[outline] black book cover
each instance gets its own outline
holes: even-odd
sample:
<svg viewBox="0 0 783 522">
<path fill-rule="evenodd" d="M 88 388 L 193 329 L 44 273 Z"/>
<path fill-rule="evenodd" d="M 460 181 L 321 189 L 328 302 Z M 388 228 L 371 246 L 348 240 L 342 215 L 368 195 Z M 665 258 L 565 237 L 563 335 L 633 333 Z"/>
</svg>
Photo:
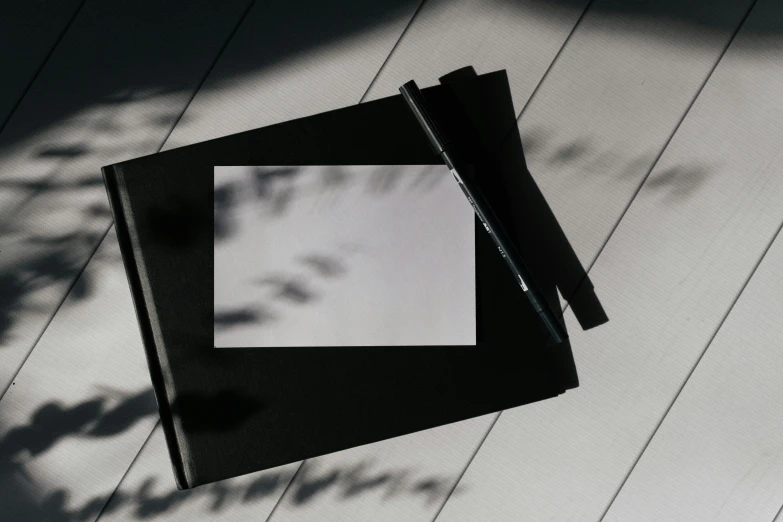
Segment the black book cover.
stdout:
<svg viewBox="0 0 783 522">
<path fill-rule="evenodd" d="M 213 348 L 213 167 L 219 165 L 393 165 L 442 163 L 399 95 L 106 166 L 103 170 L 117 232 L 178 487 L 184 489 L 553 397 L 579 384 L 569 343 L 553 345 L 485 231 L 475 228 L 477 342 L 476 346 Z M 479 76 L 459 74 L 441 79 L 443 84 L 422 90 L 435 113 L 476 163 L 476 178 L 515 241 L 553 309 L 560 310 L 556 284 L 565 297 L 592 287 L 565 265 L 576 261 L 572 251 L 551 245 L 556 223 L 526 169 L 506 73 L 502 71 Z"/>
</svg>

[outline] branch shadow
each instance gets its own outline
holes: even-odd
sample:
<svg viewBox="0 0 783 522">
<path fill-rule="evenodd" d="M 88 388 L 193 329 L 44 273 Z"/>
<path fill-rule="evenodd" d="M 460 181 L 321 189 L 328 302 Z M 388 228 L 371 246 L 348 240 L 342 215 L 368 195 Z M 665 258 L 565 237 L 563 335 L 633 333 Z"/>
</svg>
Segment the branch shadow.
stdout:
<svg viewBox="0 0 783 522">
<path fill-rule="evenodd" d="M 644 188 L 650 189 L 664 197 L 667 202 L 674 204 L 682 203 L 699 191 L 702 186 L 708 182 L 713 165 L 703 162 L 698 163 L 694 160 L 687 163 L 659 168 L 658 163 L 653 165 L 657 151 L 642 151 L 634 153 L 627 150 L 621 152 L 596 145 L 588 135 L 561 143 L 556 133 L 539 128 L 530 129 L 521 138 L 528 156 L 536 154 L 546 170 L 554 170 L 570 164 L 579 165 L 579 176 L 590 176 L 593 180 L 603 177 L 604 182 L 611 183 L 617 180 L 639 180 Z M 616 164 L 615 168 L 608 170 L 603 167 L 607 164 Z M 540 157 L 542 152 L 550 149 L 555 149 L 544 157 Z"/>
<path fill-rule="evenodd" d="M 73 406 L 65 406 L 56 400 L 44 404 L 35 411 L 27 424 L 10 429 L 0 441 L 0 474 L 10 467 L 22 466 L 49 449 L 62 440 L 71 437 L 92 438 L 111 437 L 127 430 L 140 420 L 158 414 L 154 394 L 150 388 L 134 394 L 122 394 L 119 401 L 112 401 L 107 397 L 100 396 L 87 400 Z"/>
<path fill-rule="evenodd" d="M 25 248 L 21 249 L 16 241 L 12 239 L 9 246 L 3 246 L 0 256 L 7 256 L 13 260 L 5 273 L 0 274 L 0 346 L 11 346 L 13 339 L 11 331 L 16 320 L 25 313 L 38 311 L 38 305 L 29 296 L 47 288 L 73 282 L 69 292 L 74 298 L 80 300 L 90 297 L 93 291 L 90 275 L 83 272 L 77 280 L 73 279 L 84 262 L 80 253 L 86 249 L 93 249 L 103 235 L 87 229 L 50 237 L 31 234 L 25 234 Z M 0 225 L 0 237 L 12 238 L 20 233 L 16 227 Z M 103 212 L 89 206 L 83 213 L 85 220 L 93 219 L 95 215 Z"/>
<path fill-rule="evenodd" d="M 41 503 L 41 513 L 46 519 L 67 522 L 80 522 L 94 519 L 99 514 L 122 513 L 123 519 L 149 520 L 165 520 L 188 505 L 198 503 L 199 507 L 213 513 L 226 513 L 234 506 L 251 504 L 274 499 L 284 494 L 283 503 L 295 509 L 307 506 L 329 495 L 339 501 L 345 501 L 364 495 L 379 495 L 381 502 L 391 502 L 399 498 L 418 498 L 423 509 L 431 509 L 449 492 L 457 478 L 438 475 L 417 475 L 413 469 L 385 469 L 373 470 L 374 463 L 364 460 L 352 466 L 330 468 L 320 471 L 308 471 L 308 462 L 304 463 L 290 488 L 286 489 L 292 477 L 290 472 L 272 471 L 260 472 L 256 478 L 240 477 L 184 491 L 169 488 L 157 493 L 158 477 L 150 476 L 142 480 L 138 487 L 130 491 L 123 489 L 116 491 L 107 504 L 102 496 L 91 499 L 80 505 L 69 507 L 69 495 L 66 489 L 57 489 L 48 494 Z M 461 484 L 454 492 L 455 496 L 462 494 L 468 487 Z"/>
<path fill-rule="evenodd" d="M 345 261 L 335 254 L 326 254 L 321 251 L 297 256 L 290 264 L 289 270 L 284 273 L 270 273 L 260 276 L 251 276 L 244 288 L 252 297 L 252 304 L 232 307 L 225 303 L 216 302 L 214 314 L 215 335 L 216 343 L 220 345 L 219 336 L 227 331 L 245 327 L 253 328 L 272 323 L 280 319 L 288 305 L 300 306 L 313 303 L 319 300 L 323 292 L 328 290 L 323 283 L 338 281 L 349 273 Z M 248 299 L 247 292 L 242 299 Z"/>
<path fill-rule="evenodd" d="M 214 243 L 229 248 L 243 230 L 238 214 L 254 209 L 258 211 L 257 222 L 284 217 L 292 205 L 306 204 L 324 210 L 324 205 L 351 204 L 347 199 L 348 189 L 354 194 L 361 193 L 377 198 L 414 191 L 425 193 L 432 190 L 449 175 L 437 165 L 422 169 L 414 175 L 405 175 L 406 165 L 383 165 L 367 170 L 366 175 L 352 172 L 340 165 L 319 167 L 318 175 L 306 176 L 307 167 L 243 167 L 244 172 L 234 171 L 216 180 L 213 195 L 214 225 Z M 328 251 L 314 251 L 293 255 L 282 271 L 266 271 L 261 267 L 247 279 L 246 284 L 231 295 L 232 303 L 243 302 L 239 307 L 215 298 L 215 332 L 217 345 L 226 342 L 217 340 L 219 335 L 230 330 L 270 324 L 280 319 L 289 305 L 300 306 L 318 302 L 328 290 L 325 283 L 338 281 L 349 274 L 348 258 L 357 253 L 357 246 L 346 247 L 338 245 Z M 216 276 L 223 269 L 218 259 L 235 260 L 235 254 L 216 256 Z M 216 279 L 216 289 L 221 282 Z"/>
<path fill-rule="evenodd" d="M 13 497 L 0 502 L 0 506 L 12 501 L 10 513 L 17 520 L 47 520 L 70 522 L 94 520 L 99 514 L 124 512 L 123 519 L 164 519 L 190 502 L 199 502 L 212 512 L 218 513 L 230 510 L 233 505 L 257 503 L 283 494 L 293 475 L 292 471 L 267 470 L 187 490 L 178 490 L 171 485 L 156 493 L 158 477 L 148 476 L 132 491 L 121 487 L 110 497 L 99 495 L 72 506 L 68 488 L 53 488 L 39 498 L 28 488 L 23 488 Z M 13 477 L 29 477 L 24 469 L 56 445 L 68 440 L 112 437 L 131 429 L 136 422 L 158 415 L 153 393 L 150 389 L 122 396 L 119 400 L 111 400 L 106 396 L 98 396 L 70 407 L 54 402 L 43 404 L 31 417 L 29 423 L 9 429 L 0 441 L 0 484 L 14 484 Z M 420 499 L 423 507 L 432 506 L 450 490 L 457 477 L 418 474 L 413 469 L 378 469 L 373 461 L 362 460 L 354 465 L 322 469 L 317 463 L 306 461 L 286 494 L 287 502 L 294 507 L 309 505 L 320 497 L 331 495 L 340 500 L 348 500 L 364 495 L 377 494 L 383 502 L 396 498 L 411 497 Z M 226 391 L 235 407 L 226 412 L 227 396 L 210 397 L 197 394 L 186 394 L 175 401 L 174 410 L 197 409 L 204 425 L 186 427 L 190 431 L 231 430 L 263 405 L 234 392 Z M 460 486 L 456 493 L 460 493 L 466 486 Z"/>
<path fill-rule="evenodd" d="M 298 183 L 307 167 L 245 167 L 248 171 L 243 179 L 230 179 L 217 182 L 214 189 L 213 203 L 214 217 L 214 238 L 216 242 L 225 242 L 237 233 L 236 213 L 248 202 L 257 206 L 261 216 L 277 218 L 284 217 L 292 205 L 305 198 L 316 198 L 334 204 L 342 200 L 347 189 L 354 183 L 363 185 L 365 193 L 378 197 L 414 191 L 425 193 L 434 189 L 439 183 L 448 178 L 437 166 L 422 170 L 414 177 L 405 175 L 406 165 L 386 165 L 378 166 L 364 177 L 346 171 L 346 166 L 322 166 L 318 181 L 310 183 Z"/>
</svg>

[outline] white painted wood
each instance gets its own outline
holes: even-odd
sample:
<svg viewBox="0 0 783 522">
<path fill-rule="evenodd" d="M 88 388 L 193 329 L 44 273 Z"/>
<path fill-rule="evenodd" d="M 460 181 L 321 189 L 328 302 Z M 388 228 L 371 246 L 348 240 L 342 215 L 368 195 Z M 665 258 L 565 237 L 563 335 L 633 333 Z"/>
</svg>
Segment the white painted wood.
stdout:
<svg viewBox="0 0 783 522">
<path fill-rule="evenodd" d="M 162 428 L 157 425 L 128 475 L 122 482 L 100 516 L 102 522 L 123 522 L 136 519 L 191 522 L 208 521 L 233 521 L 242 522 L 250 520 L 265 521 L 297 469 L 299 464 L 292 464 L 222 481 L 186 491 L 178 491 L 172 480 L 171 467 Z"/>
<path fill-rule="evenodd" d="M 82 9 L 0 135 L 0 333 L 0 390 L 6 389 L 111 223 L 108 202 L 99 167 L 158 149 L 245 9 L 248 0 L 232 0 L 216 13 L 207 2 L 160 3 L 147 0 L 126 0 L 112 3 L 91 2 Z M 73 299 L 88 296 L 93 287 L 87 286 L 84 294 L 71 294 Z"/>
<path fill-rule="evenodd" d="M 648 521 L 671 520 L 706 521 L 772 521 L 783 503 L 783 381 L 780 377 L 783 355 L 779 349 L 783 331 L 780 319 L 783 315 L 783 235 L 779 235 L 698 365 L 606 515 L 605 521 Z M 779 172 L 783 167 L 783 157 L 778 153 L 778 160 L 769 166 Z M 783 85 L 783 68 L 778 67 L 778 89 Z M 783 132 L 783 118 L 777 126 Z"/>
<path fill-rule="evenodd" d="M 783 196 L 783 179 L 780 175 L 780 136 L 783 129 L 782 75 L 777 44 L 765 50 L 749 35 L 757 24 L 769 24 L 773 1 L 762 1 L 747 30 L 740 34 L 702 92 L 590 272 L 611 321 L 587 333 L 571 328 L 581 383 L 580 388 L 558 399 L 504 412 L 464 476 L 466 493 L 449 501 L 437 520 L 598 520 L 611 501 L 756 264 L 783 219 L 779 202 Z M 756 407 L 748 405 L 748 423 L 758 423 Z"/>
<path fill-rule="evenodd" d="M 714 66 L 753 1 L 724 2 L 719 10 L 711 0 L 668 0 L 655 2 L 656 16 L 617 15 L 618 2 L 614 0 L 595 0 L 520 120 L 519 126 L 529 168 L 585 267 L 592 265 L 601 247 Z M 676 21 L 686 13 L 690 17 L 702 20 L 703 25 L 722 28 L 710 30 Z"/>
<path fill-rule="evenodd" d="M 362 446 L 305 461 L 301 470 L 297 475 L 271 518 L 272 522 L 315 520 L 323 521 L 368 520 L 430 520 L 445 497 L 454 486 L 457 457 L 470 455 L 475 451 L 493 415 L 488 415 L 461 422 L 459 436 L 454 436 L 454 425 L 448 425 L 389 440 Z M 468 486 L 460 487 L 453 495 L 460 496 Z"/>
<path fill-rule="evenodd" d="M 783 330 L 783 278 L 779 269 L 783 264 L 783 237 L 780 233 L 749 282 L 609 510 L 605 521 L 652 520 L 768 521 L 774 519 L 783 502 L 783 382 L 780 378 L 783 357 L 779 348 Z M 731 126 L 747 148 L 736 157 L 718 156 L 727 171 L 745 171 L 760 184 L 758 190 L 764 190 L 764 179 L 779 177 L 783 169 L 783 144 L 773 137 L 783 135 L 783 66 L 779 59 L 783 51 L 783 38 L 765 41 L 757 50 L 750 49 L 754 40 L 743 31 L 723 61 L 712 91 L 712 110 L 719 112 L 717 102 L 740 99 L 740 106 L 721 121 L 723 134 Z M 759 2 L 747 23 L 749 29 L 772 20 L 779 32 L 783 33 L 783 6 L 775 2 Z M 758 212 L 782 219 L 779 206 L 758 208 Z M 752 163 L 747 160 L 754 155 L 759 158 Z M 766 134 L 759 142 L 753 137 Z"/>
<path fill-rule="evenodd" d="M 399 86 L 414 78 L 420 87 L 438 84 L 439 77 L 456 69 L 470 65 L 480 74 L 502 69 L 507 69 L 513 99 L 518 111 L 524 106 L 589 2 L 585 0 L 577 0 L 570 2 L 542 2 L 538 0 L 521 0 L 511 2 L 504 0 L 427 0 L 423 5 L 367 94 L 367 100 L 399 94 Z"/>
<path fill-rule="evenodd" d="M 329 2 L 308 2 L 304 5 L 286 0 L 274 0 L 258 3 L 249 13 L 247 22 L 239 29 L 226 50 L 227 59 L 220 60 L 188 109 L 186 120 L 177 126 L 164 147 L 168 149 L 268 125 L 358 103 L 416 10 L 419 0 L 346 0 L 336 6 Z"/>
<path fill-rule="evenodd" d="M 77 282 L 72 294 L 94 287 L 104 299 L 70 299 L 48 327 L 26 364 L 0 402 L 0 511 L 4 520 L 62 520 L 63 513 L 84 509 L 93 518 L 123 474 L 157 420 L 157 408 L 147 380 L 140 378 L 147 371 L 137 324 L 133 315 L 125 313 L 132 305 L 115 235 L 111 232 Z"/>
<path fill-rule="evenodd" d="M 716 13 L 710 1 L 689 2 L 690 10 L 728 28 L 720 32 L 710 32 L 693 36 L 693 49 L 685 47 L 678 35 L 672 42 L 674 28 L 660 25 L 654 20 L 616 17 L 609 14 L 611 2 L 600 2 L 592 7 L 573 34 L 527 108 L 520 122 L 529 167 L 583 262 L 593 259 L 610 231 L 711 70 L 732 34 L 731 21 L 738 25 L 749 4 L 736 6 Z M 457 480 L 495 416 L 486 417 L 442 428 L 443 438 L 452 442 L 446 446 L 436 438 L 426 443 L 427 431 L 377 443 L 374 450 L 385 454 L 384 464 L 438 461 L 438 471 Z M 436 55 L 430 63 L 426 61 L 431 49 L 439 49 L 426 35 L 439 32 L 448 40 L 451 31 L 461 34 L 449 19 L 431 31 L 417 26 L 429 3 L 418 14 L 372 88 L 393 95 L 393 86 L 407 77 L 432 69 L 449 54 Z M 319 520 L 319 512 L 334 512 L 337 520 L 431 520 L 442 502 L 424 506 L 414 501 L 405 507 L 368 498 L 359 505 L 338 502 L 327 495 L 307 512 L 281 505 L 271 519 Z M 515 47 L 514 59 L 505 64 L 511 78 L 522 76 L 529 82 L 527 48 L 540 52 L 536 46 L 519 43 Z M 514 32 L 507 28 L 509 13 L 498 17 L 499 30 L 484 31 L 490 41 L 495 33 Z M 472 479 L 462 480 L 466 499 L 484 487 Z M 514 102 L 522 108 L 536 85 L 528 82 Z M 611 176 L 622 178 L 622 185 L 614 190 L 604 178 Z M 677 13 L 680 2 L 669 1 L 659 7 Z M 573 144 L 586 141 L 596 147 L 583 153 Z M 409 60 L 414 73 L 406 73 L 397 60 Z M 418 53 L 404 45 L 409 38 L 417 39 Z M 493 483 L 501 497 L 509 485 Z M 455 43 L 452 52 L 471 64 Z M 585 182 L 569 187 L 568 181 L 576 176 Z M 581 337 L 571 340 L 576 351 L 581 350 Z M 427 73 L 432 81 L 447 70 Z M 588 185 L 587 179 L 600 180 L 598 188 Z M 582 215 L 569 212 L 570 206 L 583 209 Z M 456 18 L 455 12 L 445 9 L 441 15 Z M 501 49 L 505 39 L 500 38 L 492 43 Z M 602 285 L 596 284 L 598 295 L 603 298 Z M 475 429 L 475 423 L 484 423 L 484 431 Z M 474 8 L 463 24 L 477 15 Z M 439 17 L 424 18 L 435 25 Z M 335 463 L 342 452 L 328 458 Z M 479 515 L 473 520 L 493 520 Z M 580 388 L 565 395 L 583 393 Z M 580 326 L 568 323 L 572 331 Z M 401 72 L 385 73 L 398 67 Z M 538 68 L 542 76 L 547 67 Z M 612 322 L 612 310 L 606 307 Z M 351 455 L 344 451 L 347 463 Z M 547 134 L 541 128 L 553 129 Z"/>
<path fill-rule="evenodd" d="M 65 30 L 82 3 L 82 0 L 8 0 L 3 3 L 0 19 L 0 69 L 3 79 L 0 83 L 0 128 L 5 123 L 16 105 Z"/>
</svg>

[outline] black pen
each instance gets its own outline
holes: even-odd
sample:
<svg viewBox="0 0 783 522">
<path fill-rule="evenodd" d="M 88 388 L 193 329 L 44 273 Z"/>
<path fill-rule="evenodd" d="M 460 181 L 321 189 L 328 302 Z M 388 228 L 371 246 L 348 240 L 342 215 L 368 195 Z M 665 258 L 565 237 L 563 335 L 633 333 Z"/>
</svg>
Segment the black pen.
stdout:
<svg viewBox="0 0 783 522">
<path fill-rule="evenodd" d="M 424 98 L 415 81 L 411 80 L 400 87 L 400 92 L 425 132 L 432 146 L 448 167 L 464 193 L 482 224 L 491 237 L 533 307 L 550 333 L 555 343 L 561 343 L 567 336 L 563 326 L 550 309 L 509 237 L 477 185 L 469 175 L 459 174 L 464 168 L 456 159 L 455 155 L 449 151 L 451 145 L 428 109 Z"/>
</svg>

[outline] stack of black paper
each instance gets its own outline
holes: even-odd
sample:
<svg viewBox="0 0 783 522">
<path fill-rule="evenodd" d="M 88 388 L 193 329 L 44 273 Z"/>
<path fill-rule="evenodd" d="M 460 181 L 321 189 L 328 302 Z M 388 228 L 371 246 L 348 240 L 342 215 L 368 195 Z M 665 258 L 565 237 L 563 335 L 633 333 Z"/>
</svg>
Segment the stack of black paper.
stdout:
<svg viewBox="0 0 783 522">
<path fill-rule="evenodd" d="M 105 167 L 104 174 L 150 370 L 178 486 L 188 488 L 553 397 L 579 384 L 569 343 L 553 344 L 486 233 L 475 227 L 475 345 L 377 346 L 298 346 L 220 349 L 214 347 L 214 168 L 223 165 L 441 165 L 400 95 L 388 98 L 246 132 Z M 478 76 L 462 70 L 441 79 L 441 85 L 423 90 L 429 104 L 475 162 L 477 181 L 521 252 L 553 310 L 560 310 L 557 287 L 570 303 L 584 329 L 605 320 L 590 284 L 526 168 L 506 74 L 502 71 Z"/>
</svg>

